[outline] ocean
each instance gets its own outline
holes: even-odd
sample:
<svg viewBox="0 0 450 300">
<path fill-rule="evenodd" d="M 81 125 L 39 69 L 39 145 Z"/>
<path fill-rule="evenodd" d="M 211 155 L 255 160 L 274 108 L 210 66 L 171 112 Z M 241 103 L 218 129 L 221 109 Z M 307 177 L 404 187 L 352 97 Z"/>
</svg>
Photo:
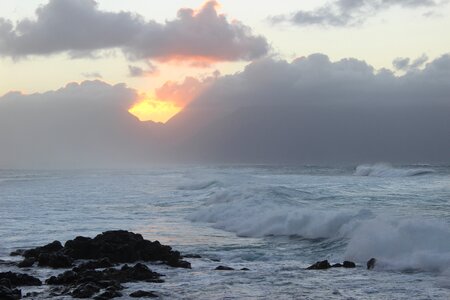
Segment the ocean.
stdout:
<svg viewBox="0 0 450 300">
<path fill-rule="evenodd" d="M 39 246 L 56 240 L 65 241 L 79 235 L 94 236 L 106 230 L 123 229 L 142 234 L 146 239 L 158 240 L 185 254 L 198 254 L 202 258 L 188 258 L 193 269 L 177 269 L 158 264 L 149 264 L 150 268 L 166 275 L 163 283 L 142 283 L 125 284 L 129 291 L 143 289 L 156 291 L 162 299 L 450 299 L 450 167 L 422 165 L 392 167 L 388 163 L 345 167 L 281 166 L 172 166 L 130 170 L 27 171 L 0 170 L 0 259 L 5 261 L 19 259 L 8 256 L 12 250 Z M 304 270 L 310 265 L 325 258 L 334 263 L 350 260 L 358 265 L 353 269 Z M 26 273 L 43 278 L 62 272 L 43 268 L 34 268 Z M 373 270 L 366 270 L 366 261 L 373 257 L 378 260 Z M 19 271 L 16 267 L 0 263 L 0 272 L 8 270 Z M 215 271 L 218 265 L 233 267 L 236 271 Z M 34 290 L 42 291 L 46 287 L 22 288 L 23 292 Z M 48 296 L 44 293 L 32 299 L 44 299 Z"/>
</svg>

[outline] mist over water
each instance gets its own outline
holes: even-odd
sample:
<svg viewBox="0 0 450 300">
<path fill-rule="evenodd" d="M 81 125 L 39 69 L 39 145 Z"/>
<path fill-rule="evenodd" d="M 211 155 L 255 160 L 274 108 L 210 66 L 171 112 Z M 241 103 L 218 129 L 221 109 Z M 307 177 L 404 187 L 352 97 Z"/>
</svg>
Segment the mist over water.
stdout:
<svg viewBox="0 0 450 300">
<path fill-rule="evenodd" d="M 3 260 L 12 249 L 39 245 L 58 239 L 64 241 L 78 235 L 94 235 L 104 230 L 126 229 L 141 233 L 150 240 L 157 239 L 184 253 L 200 254 L 202 259 L 190 259 L 193 270 L 174 270 L 159 266 L 150 267 L 167 275 L 165 283 L 150 287 L 168 298 L 206 299 L 227 297 L 248 298 L 255 297 L 337 299 L 347 298 L 370 299 L 390 298 L 401 299 L 421 298 L 448 299 L 450 292 L 447 284 L 450 272 L 450 168 L 440 166 L 391 166 L 379 164 L 345 168 L 277 166 L 175 166 L 142 170 L 94 171 L 0 171 L 1 237 L 0 255 Z M 336 269 L 320 272 L 303 270 L 311 264 L 324 258 L 336 263 L 347 259 L 357 262 L 357 269 Z M 246 267 L 252 271 L 223 273 L 212 270 L 219 264 L 239 268 Z M 372 257 L 378 258 L 374 271 L 365 271 L 365 262 Z M 371 176 L 361 169 L 377 172 Z M 416 172 L 425 169 L 430 172 Z"/>
</svg>

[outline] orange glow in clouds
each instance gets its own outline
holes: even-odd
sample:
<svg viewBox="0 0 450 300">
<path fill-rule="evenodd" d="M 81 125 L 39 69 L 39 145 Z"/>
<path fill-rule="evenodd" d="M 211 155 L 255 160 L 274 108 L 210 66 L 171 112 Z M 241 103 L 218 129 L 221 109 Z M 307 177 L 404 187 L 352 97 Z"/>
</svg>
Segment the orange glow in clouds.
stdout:
<svg viewBox="0 0 450 300">
<path fill-rule="evenodd" d="M 146 98 L 134 104 L 128 111 L 130 113 L 135 116 L 141 121 L 151 121 L 164 123 L 168 121 L 172 117 L 179 112 L 182 108 L 177 106 L 172 102 L 159 101 L 154 99 Z"/>
</svg>

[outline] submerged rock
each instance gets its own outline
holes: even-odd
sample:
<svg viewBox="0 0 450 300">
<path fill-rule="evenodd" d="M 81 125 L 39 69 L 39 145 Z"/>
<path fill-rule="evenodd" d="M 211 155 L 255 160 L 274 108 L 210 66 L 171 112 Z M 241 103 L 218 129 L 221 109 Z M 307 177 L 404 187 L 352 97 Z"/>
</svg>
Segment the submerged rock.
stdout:
<svg viewBox="0 0 450 300">
<path fill-rule="evenodd" d="M 336 264 L 331 265 L 331 268 L 339 268 L 344 266 L 340 263 L 336 263 Z"/>
<path fill-rule="evenodd" d="M 327 269 L 331 268 L 331 266 L 327 259 L 323 261 L 319 261 L 305 269 L 310 270 L 320 270 Z"/>
<path fill-rule="evenodd" d="M 367 269 L 369 270 L 374 268 L 375 266 L 376 260 L 375 258 L 371 258 L 367 263 Z"/>
<path fill-rule="evenodd" d="M 152 291 L 148 291 L 138 290 L 140 291 L 136 291 L 130 294 L 129 296 L 135 298 L 156 298 L 159 296 Z"/>
<path fill-rule="evenodd" d="M 223 266 L 221 265 L 217 267 L 216 266 L 215 270 L 234 270 L 236 269 L 227 266 Z"/>
</svg>

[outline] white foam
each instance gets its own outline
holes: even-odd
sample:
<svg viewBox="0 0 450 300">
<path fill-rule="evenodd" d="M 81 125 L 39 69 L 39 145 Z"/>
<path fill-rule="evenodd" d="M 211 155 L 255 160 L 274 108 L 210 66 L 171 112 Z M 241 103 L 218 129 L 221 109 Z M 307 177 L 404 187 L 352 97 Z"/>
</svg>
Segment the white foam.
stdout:
<svg viewBox="0 0 450 300">
<path fill-rule="evenodd" d="M 378 217 L 378 218 L 364 222 L 353 232 L 345 254 L 346 258 L 363 262 L 373 257 L 377 258 L 380 267 L 390 269 L 398 269 L 403 270 L 412 269 L 432 271 L 444 271 L 450 268 L 450 229 L 448 224 L 434 220 L 426 220 L 414 218 L 396 220 L 396 219 L 384 217 Z"/>
<path fill-rule="evenodd" d="M 444 271 L 450 268 L 450 229 L 447 223 L 431 220 L 424 220 L 418 217 L 410 218 L 401 218 L 387 215 L 377 216 L 372 212 L 366 209 L 358 210 L 340 210 L 311 209 L 298 203 L 279 198 L 271 199 L 259 198 L 258 193 L 254 191 L 243 193 L 230 191 L 217 194 L 204 206 L 200 208 L 188 218 L 192 221 L 209 222 L 215 228 L 233 232 L 240 236 L 248 237 L 277 236 L 286 236 L 295 235 L 310 239 L 326 238 L 334 240 L 343 239 L 348 240 L 344 258 L 363 264 L 372 257 L 377 258 L 377 268 L 384 269 L 406 270 L 413 269 L 431 271 Z"/>
<path fill-rule="evenodd" d="M 357 166 L 354 175 L 359 176 L 387 177 L 404 177 L 422 175 L 431 173 L 435 172 L 431 169 L 425 168 L 395 168 L 391 165 L 386 163 L 378 163 L 372 165 L 366 164 Z"/>
</svg>

